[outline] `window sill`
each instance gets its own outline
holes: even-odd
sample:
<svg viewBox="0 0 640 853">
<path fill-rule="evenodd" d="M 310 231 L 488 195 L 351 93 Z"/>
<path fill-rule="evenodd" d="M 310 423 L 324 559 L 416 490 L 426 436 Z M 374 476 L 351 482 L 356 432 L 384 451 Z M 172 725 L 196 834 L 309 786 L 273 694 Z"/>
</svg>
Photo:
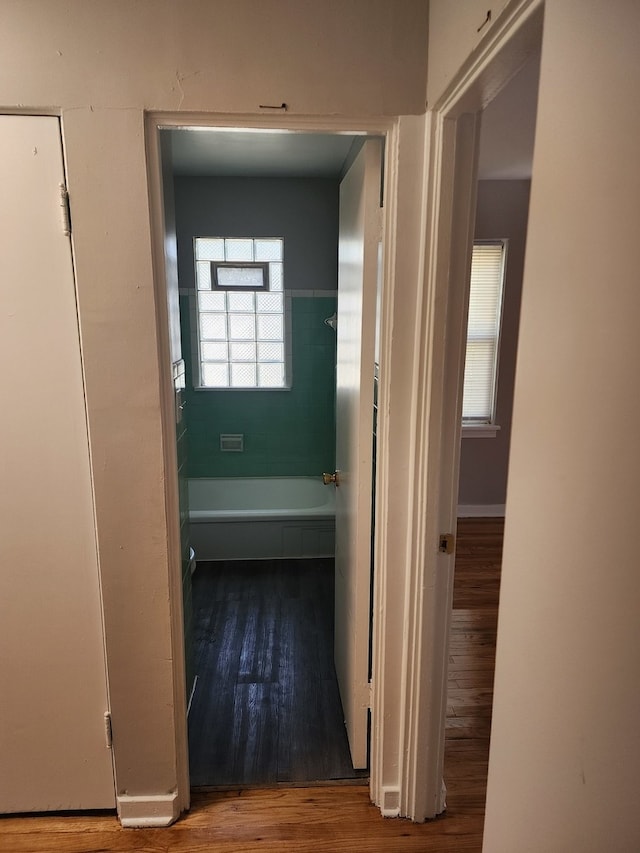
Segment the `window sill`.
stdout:
<svg viewBox="0 0 640 853">
<path fill-rule="evenodd" d="M 462 438 L 495 438 L 500 429 L 499 425 L 486 423 L 478 424 L 462 424 Z"/>
</svg>

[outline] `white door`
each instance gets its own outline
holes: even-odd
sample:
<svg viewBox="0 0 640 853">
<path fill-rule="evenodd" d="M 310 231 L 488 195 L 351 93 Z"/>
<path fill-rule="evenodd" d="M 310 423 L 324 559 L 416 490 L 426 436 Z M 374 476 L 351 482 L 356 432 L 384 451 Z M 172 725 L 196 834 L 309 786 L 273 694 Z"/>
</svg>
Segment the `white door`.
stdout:
<svg viewBox="0 0 640 853">
<path fill-rule="evenodd" d="M 369 668 L 371 553 L 373 397 L 378 249 L 380 230 L 381 142 L 376 139 L 367 140 L 341 183 L 340 202 L 336 400 L 336 464 L 338 483 L 336 488 L 335 663 L 354 768 L 366 768 L 368 748 Z"/>
<path fill-rule="evenodd" d="M 0 116 L 0 357 L 3 364 L 3 415 L 0 428 L 0 806 L 2 812 L 114 808 L 115 799 L 111 752 L 106 743 L 104 715 L 108 708 L 100 594 L 80 348 L 70 242 L 63 230 L 59 188 L 64 179 L 59 120 L 53 117 Z"/>
</svg>

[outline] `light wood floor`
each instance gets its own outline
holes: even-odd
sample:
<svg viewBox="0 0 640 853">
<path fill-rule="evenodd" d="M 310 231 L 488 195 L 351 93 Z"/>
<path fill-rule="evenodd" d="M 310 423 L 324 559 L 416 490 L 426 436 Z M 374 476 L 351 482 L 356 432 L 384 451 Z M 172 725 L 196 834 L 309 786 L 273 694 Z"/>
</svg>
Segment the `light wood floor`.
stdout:
<svg viewBox="0 0 640 853">
<path fill-rule="evenodd" d="M 465 520 L 460 522 L 450 659 L 449 705 L 445 765 L 448 809 L 444 816 L 421 826 L 405 820 L 384 820 L 369 802 L 368 789 L 362 785 L 241 790 L 194 795 L 191 811 L 170 828 L 151 830 L 123 830 L 113 815 L 7 817 L 0 819 L 0 853 L 99 853 L 127 851 L 142 853 L 246 853 L 250 851 L 312 853 L 412 853 L 467 853 L 480 851 L 484 813 L 502 535 L 502 522 L 491 520 Z"/>
</svg>

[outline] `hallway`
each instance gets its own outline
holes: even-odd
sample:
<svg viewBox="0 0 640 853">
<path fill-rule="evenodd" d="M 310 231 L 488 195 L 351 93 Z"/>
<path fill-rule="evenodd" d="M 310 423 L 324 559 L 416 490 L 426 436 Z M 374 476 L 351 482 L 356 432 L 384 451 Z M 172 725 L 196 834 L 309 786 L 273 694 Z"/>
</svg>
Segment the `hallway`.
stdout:
<svg viewBox="0 0 640 853">
<path fill-rule="evenodd" d="M 451 643 L 449 705 L 445 759 L 445 778 L 448 789 L 447 811 L 442 817 L 424 824 L 382 818 L 377 808 L 370 803 L 368 787 L 362 784 L 240 789 L 194 793 L 191 811 L 171 827 L 164 829 L 123 830 L 113 815 L 0 817 L 0 853 L 98 853 L 105 850 L 122 852 L 166 850 L 176 853 L 252 853 L 258 848 L 265 853 L 336 853 L 376 853 L 386 851 L 397 853 L 479 853 L 482 846 L 499 582 L 503 523 L 501 519 L 465 519 L 459 521 Z"/>
</svg>

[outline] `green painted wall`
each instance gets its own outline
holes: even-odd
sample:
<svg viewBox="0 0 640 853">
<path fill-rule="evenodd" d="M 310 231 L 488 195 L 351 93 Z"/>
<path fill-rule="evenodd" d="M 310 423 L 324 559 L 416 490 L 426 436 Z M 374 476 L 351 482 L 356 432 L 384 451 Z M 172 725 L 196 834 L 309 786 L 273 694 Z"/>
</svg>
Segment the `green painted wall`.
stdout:
<svg viewBox="0 0 640 853">
<path fill-rule="evenodd" d="M 187 369 L 186 412 L 188 450 L 188 472 L 190 477 L 225 477 L 317 475 L 335 468 L 335 367 L 336 335 L 323 321 L 337 310 L 336 297 L 292 297 L 292 338 L 293 382 L 290 390 L 194 390 L 192 380 L 188 297 L 181 297 L 183 348 Z M 220 452 L 219 433 L 244 433 L 244 452 Z"/>
<path fill-rule="evenodd" d="M 336 297 L 322 294 L 337 294 L 337 259 L 339 200 L 338 179 L 320 178 L 293 178 L 175 177 L 175 206 L 183 356 L 186 363 L 186 414 L 188 454 L 187 470 L 190 477 L 224 477 L 317 475 L 335 469 L 335 332 L 323 322 L 336 311 Z M 292 293 L 292 387 L 288 390 L 193 390 L 190 306 L 187 293 L 194 288 L 193 238 L 197 236 L 282 236 L 284 240 L 284 287 Z M 245 452 L 220 452 L 219 433 L 243 433 Z"/>
</svg>

